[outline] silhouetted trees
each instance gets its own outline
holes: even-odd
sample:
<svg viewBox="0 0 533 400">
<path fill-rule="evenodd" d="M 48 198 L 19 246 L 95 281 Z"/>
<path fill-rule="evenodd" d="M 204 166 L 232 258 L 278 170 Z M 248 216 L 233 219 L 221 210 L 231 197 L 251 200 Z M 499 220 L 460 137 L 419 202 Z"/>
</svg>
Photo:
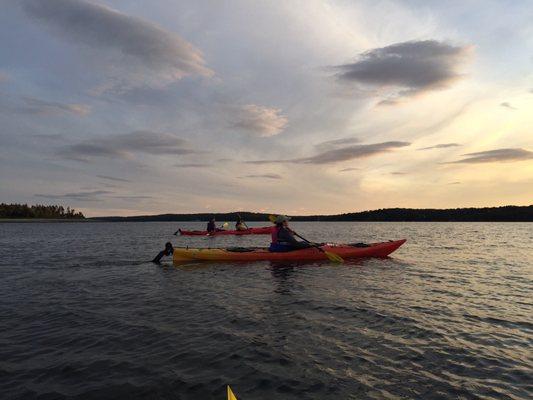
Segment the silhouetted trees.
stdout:
<svg viewBox="0 0 533 400">
<path fill-rule="evenodd" d="M 533 222 L 533 205 L 529 206 L 512 206 L 477 208 L 433 209 L 414 209 L 400 208 L 386 209 L 334 215 L 322 215 L 292 216 L 292 221 L 423 221 L 478 222 Z M 269 214 L 240 211 L 241 212 L 221 213 L 172 214 L 124 217 L 99 217 L 91 219 L 106 221 L 207 221 L 214 216 L 219 222 L 228 221 L 235 221 L 238 214 L 246 221 L 260 221 L 267 222 Z"/>
<path fill-rule="evenodd" d="M 49 218 L 66 219 L 85 219 L 84 215 L 80 212 L 76 212 L 76 210 L 69 207 L 65 208 L 59 205 L 33 205 L 29 206 L 26 204 L 10 204 L 0 203 L 0 218 L 40 218 L 45 219 Z"/>
</svg>

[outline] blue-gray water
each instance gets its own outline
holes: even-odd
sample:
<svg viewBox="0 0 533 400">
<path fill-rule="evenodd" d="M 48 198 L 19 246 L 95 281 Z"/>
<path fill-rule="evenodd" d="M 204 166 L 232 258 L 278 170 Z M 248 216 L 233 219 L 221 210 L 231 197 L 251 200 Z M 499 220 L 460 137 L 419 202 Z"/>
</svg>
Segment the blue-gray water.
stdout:
<svg viewBox="0 0 533 400">
<path fill-rule="evenodd" d="M 225 384 L 231 384 L 239 399 L 532 399 L 533 393 L 533 223 L 295 223 L 293 228 L 313 240 L 347 242 L 408 238 L 408 242 L 388 259 L 369 259 L 343 265 L 324 263 L 296 265 L 273 265 L 269 263 L 191 265 L 173 268 L 169 259 L 161 267 L 148 262 L 170 238 L 175 245 L 208 246 L 267 244 L 268 237 L 177 238 L 171 235 L 178 227 L 199 228 L 195 223 L 16 223 L 0 225 L 0 399 L 225 399 Z"/>
</svg>

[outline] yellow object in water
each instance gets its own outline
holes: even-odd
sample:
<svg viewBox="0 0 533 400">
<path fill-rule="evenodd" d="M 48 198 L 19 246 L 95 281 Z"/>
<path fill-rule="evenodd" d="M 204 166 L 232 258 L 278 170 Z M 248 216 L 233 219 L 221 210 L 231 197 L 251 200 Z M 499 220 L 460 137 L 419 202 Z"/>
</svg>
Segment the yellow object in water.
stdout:
<svg viewBox="0 0 533 400">
<path fill-rule="evenodd" d="M 227 387 L 227 400 L 237 400 L 237 398 L 234 394 L 229 385 Z"/>
</svg>

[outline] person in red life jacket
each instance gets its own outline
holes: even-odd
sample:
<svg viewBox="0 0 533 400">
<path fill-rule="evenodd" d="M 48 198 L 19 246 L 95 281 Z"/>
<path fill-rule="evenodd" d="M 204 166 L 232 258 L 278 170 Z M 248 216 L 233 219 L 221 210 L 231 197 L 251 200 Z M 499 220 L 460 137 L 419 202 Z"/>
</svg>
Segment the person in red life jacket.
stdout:
<svg viewBox="0 0 533 400">
<path fill-rule="evenodd" d="M 294 236 L 292 230 L 288 226 L 289 217 L 282 215 L 277 215 L 275 222 L 276 225 L 272 231 L 272 241 L 268 251 L 275 252 L 285 252 L 300 249 L 312 247 L 309 243 L 298 241 Z"/>
</svg>

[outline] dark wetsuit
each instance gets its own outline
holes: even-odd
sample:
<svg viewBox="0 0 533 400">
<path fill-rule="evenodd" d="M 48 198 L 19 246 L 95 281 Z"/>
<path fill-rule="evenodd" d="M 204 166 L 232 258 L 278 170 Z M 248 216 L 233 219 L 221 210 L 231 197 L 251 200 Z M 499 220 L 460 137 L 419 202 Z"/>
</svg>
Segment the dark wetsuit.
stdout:
<svg viewBox="0 0 533 400">
<path fill-rule="evenodd" d="M 209 221 L 207 227 L 207 231 L 210 232 L 215 232 L 217 229 L 214 221 Z"/>
<path fill-rule="evenodd" d="M 272 231 L 272 242 L 269 248 L 269 251 L 274 252 L 283 252 L 295 250 L 305 248 L 311 247 L 311 245 L 307 243 L 296 240 L 291 230 L 285 227 L 281 226 L 276 226 Z"/>
</svg>

